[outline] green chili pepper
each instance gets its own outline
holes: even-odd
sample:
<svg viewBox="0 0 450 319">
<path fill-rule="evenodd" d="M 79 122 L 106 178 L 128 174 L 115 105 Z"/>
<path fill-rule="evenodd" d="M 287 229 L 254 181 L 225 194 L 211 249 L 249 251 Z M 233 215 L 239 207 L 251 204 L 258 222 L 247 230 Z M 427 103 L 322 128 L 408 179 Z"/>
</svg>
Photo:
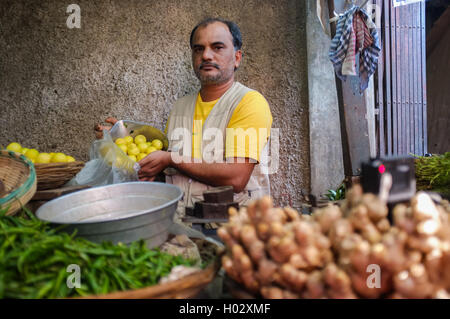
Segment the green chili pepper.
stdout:
<svg viewBox="0 0 450 319">
<path fill-rule="evenodd" d="M 36 298 L 43 298 L 52 288 L 54 284 L 54 281 L 49 281 L 41 287 L 38 292 Z"/>
<path fill-rule="evenodd" d="M 102 290 L 101 288 L 101 293 L 104 294 L 108 293 L 109 289 L 109 285 L 110 281 L 109 282 L 109 277 L 103 273 L 102 275 L 103 279 Z"/>
<path fill-rule="evenodd" d="M 129 246 L 122 244 L 114 245 L 108 241 L 99 244 L 80 238 L 75 237 L 76 233 L 70 234 L 59 232 L 46 223 L 38 220 L 30 212 L 24 211 L 18 216 L 6 217 L 4 211 L 0 211 L 0 298 L 60 298 L 72 296 L 84 296 L 94 294 L 105 294 L 113 291 L 134 289 L 157 284 L 160 278 L 169 273 L 172 267 L 179 264 L 194 265 L 194 262 L 160 252 L 158 249 L 148 249 L 144 241 L 133 242 Z M 82 284 L 81 288 L 68 289 L 65 280 L 68 275 L 65 268 L 70 264 L 76 264 L 81 268 Z"/>
<path fill-rule="evenodd" d="M 91 286 L 92 290 L 95 294 L 99 294 L 101 292 L 101 288 L 100 287 L 97 283 L 95 276 L 95 274 L 91 272 L 87 272 L 86 275 L 86 277 L 90 286 Z"/>
<path fill-rule="evenodd" d="M 59 292 L 64 279 L 65 279 L 67 275 L 66 269 L 65 267 L 61 269 L 55 282 L 53 288 L 51 295 L 51 297 L 53 297 L 57 296 L 58 290 Z"/>
</svg>

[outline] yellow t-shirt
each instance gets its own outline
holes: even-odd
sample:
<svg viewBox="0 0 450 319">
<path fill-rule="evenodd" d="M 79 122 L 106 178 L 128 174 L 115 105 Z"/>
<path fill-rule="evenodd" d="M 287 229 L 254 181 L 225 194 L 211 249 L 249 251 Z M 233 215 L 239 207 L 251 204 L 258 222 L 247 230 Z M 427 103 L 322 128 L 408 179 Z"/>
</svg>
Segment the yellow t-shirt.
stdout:
<svg viewBox="0 0 450 319">
<path fill-rule="evenodd" d="M 258 91 L 249 91 L 242 99 L 235 109 L 231 117 L 227 127 L 225 147 L 225 158 L 236 157 L 249 158 L 258 161 L 261 151 L 264 147 L 270 134 L 270 129 L 273 121 L 269 105 L 263 96 Z M 199 92 L 194 113 L 194 119 L 192 137 L 192 157 L 200 159 L 202 152 L 201 148 L 202 142 L 202 128 L 205 121 L 211 111 L 218 100 L 207 102 L 202 101 L 200 93 Z M 167 135 L 167 124 L 165 131 Z"/>
</svg>

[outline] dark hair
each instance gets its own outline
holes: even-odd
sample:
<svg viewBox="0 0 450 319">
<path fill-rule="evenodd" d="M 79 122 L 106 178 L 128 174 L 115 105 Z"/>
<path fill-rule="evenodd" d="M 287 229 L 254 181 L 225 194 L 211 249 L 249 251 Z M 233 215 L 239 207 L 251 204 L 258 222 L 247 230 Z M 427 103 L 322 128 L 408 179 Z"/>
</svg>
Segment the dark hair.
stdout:
<svg viewBox="0 0 450 319">
<path fill-rule="evenodd" d="M 240 30 L 236 23 L 218 18 L 207 18 L 195 26 L 191 33 L 190 38 L 190 46 L 192 49 L 193 43 L 193 37 L 196 30 L 200 27 L 206 26 L 210 24 L 215 22 L 219 22 L 223 23 L 227 25 L 231 34 L 233 38 L 233 44 L 235 51 L 240 50 L 242 46 L 242 38 Z"/>
</svg>

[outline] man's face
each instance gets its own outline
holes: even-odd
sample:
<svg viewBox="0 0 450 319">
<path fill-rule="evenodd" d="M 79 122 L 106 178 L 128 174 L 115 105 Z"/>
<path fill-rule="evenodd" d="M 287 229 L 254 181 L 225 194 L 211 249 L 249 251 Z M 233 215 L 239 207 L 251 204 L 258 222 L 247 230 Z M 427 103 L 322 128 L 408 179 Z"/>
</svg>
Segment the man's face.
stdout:
<svg viewBox="0 0 450 319">
<path fill-rule="evenodd" d="M 193 37 L 192 48 L 192 56 L 194 71 L 196 75 L 203 85 L 220 84 L 227 82 L 234 77 L 234 70 L 239 66 L 242 55 L 240 50 L 235 51 L 233 45 L 233 38 L 226 24 L 219 22 L 215 22 L 205 26 L 199 27 L 196 31 Z"/>
</svg>

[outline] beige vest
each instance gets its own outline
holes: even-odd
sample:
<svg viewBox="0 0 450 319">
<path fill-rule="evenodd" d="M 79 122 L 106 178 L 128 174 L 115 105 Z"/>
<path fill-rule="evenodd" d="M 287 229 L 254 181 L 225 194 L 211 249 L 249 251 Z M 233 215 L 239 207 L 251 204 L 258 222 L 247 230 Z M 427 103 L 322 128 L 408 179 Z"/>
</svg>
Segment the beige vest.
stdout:
<svg viewBox="0 0 450 319">
<path fill-rule="evenodd" d="M 202 142 L 202 146 L 203 160 L 205 160 L 205 150 L 210 149 L 215 149 L 214 158 L 224 160 L 224 150 L 226 131 L 229 121 L 235 109 L 246 93 L 252 90 L 236 81 L 216 103 L 204 123 L 202 131 L 203 135 Z M 192 142 L 193 120 L 198 93 L 194 95 L 186 96 L 176 101 L 170 116 L 167 133 L 169 141 L 169 151 L 173 151 L 185 156 L 191 157 L 192 153 Z M 188 206 L 193 206 L 195 202 L 203 200 L 203 192 L 212 187 L 192 179 L 180 173 L 173 169 L 165 170 L 166 176 L 166 182 L 179 186 L 184 191 L 184 197 L 180 204 L 185 207 Z M 268 174 L 261 170 L 260 164 L 256 164 L 252 174 L 246 187 L 241 193 L 235 193 L 234 200 L 245 207 L 249 200 L 259 198 L 265 195 L 270 195 L 270 187 Z M 210 137 L 209 133 L 215 130 L 220 131 L 222 135 L 217 135 L 222 141 Z M 269 142 L 261 153 L 267 152 Z M 183 129 L 185 133 L 184 139 L 181 137 Z M 220 148 L 213 148 L 216 144 Z M 211 157 L 208 157 L 207 161 L 211 161 Z"/>
</svg>

